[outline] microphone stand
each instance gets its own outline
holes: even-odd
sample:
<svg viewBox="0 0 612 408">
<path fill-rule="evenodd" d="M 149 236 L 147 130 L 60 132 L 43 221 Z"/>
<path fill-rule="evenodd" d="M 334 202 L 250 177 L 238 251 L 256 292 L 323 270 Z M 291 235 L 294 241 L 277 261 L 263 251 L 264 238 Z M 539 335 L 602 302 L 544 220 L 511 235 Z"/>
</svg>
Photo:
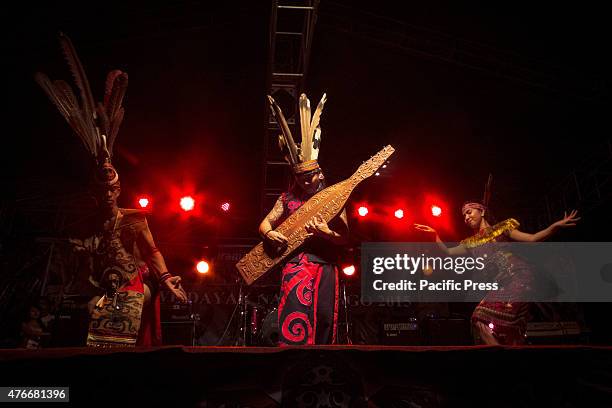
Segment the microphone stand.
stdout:
<svg viewBox="0 0 612 408">
<path fill-rule="evenodd" d="M 247 317 L 247 308 L 246 295 L 244 294 L 243 285 L 242 279 L 240 277 L 236 280 L 239 285 L 239 291 L 237 309 L 238 307 L 240 311 L 239 330 L 239 336 L 235 344 L 237 346 L 246 346 Z"/>
<path fill-rule="evenodd" d="M 342 278 L 342 290 L 344 307 L 345 317 L 346 342 L 346 344 L 351 345 L 352 345 L 352 341 L 350 337 L 349 328 L 350 327 L 349 322 L 349 313 L 348 308 L 349 308 L 347 299 L 346 290 L 346 280 Z"/>
</svg>

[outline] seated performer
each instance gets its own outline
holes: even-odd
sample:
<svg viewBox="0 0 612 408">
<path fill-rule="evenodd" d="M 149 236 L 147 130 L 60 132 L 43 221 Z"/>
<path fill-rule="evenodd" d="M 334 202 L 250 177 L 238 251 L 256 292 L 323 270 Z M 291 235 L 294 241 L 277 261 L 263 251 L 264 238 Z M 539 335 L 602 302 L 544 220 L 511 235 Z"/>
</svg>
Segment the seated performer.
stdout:
<svg viewBox="0 0 612 408">
<path fill-rule="evenodd" d="M 42 348 L 41 342 L 44 338 L 48 338 L 50 334 L 41 319 L 41 310 L 39 306 L 34 304 L 29 307 L 28 319 L 22 322 L 21 327 L 21 340 L 20 347 L 31 349 L 37 349 Z"/>
<path fill-rule="evenodd" d="M 519 222 L 511 218 L 491 226 L 485 217 L 489 193 L 485 192 L 484 203 L 474 201 L 465 203 L 461 208 L 465 224 L 475 231 L 475 234 L 461 241 L 459 246 L 449 248 L 442 242 L 434 228 L 416 223 L 415 229 L 435 234 L 435 240 L 443 251 L 449 255 L 469 255 L 486 258 L 497 266 L 506 269 L 499 271 L 501 276 L 509 277 L 504 285 L 505 292 L 511 296 L 515 294 L 517 298 L 531 290 L 533 283 L 533 268 L 523 259 L 509 252 L 501 250 L 500 246 L 494 247 L 486 244 L 512 241 L 527 242 L 543 241 L 553 235 L 558 229 L 576 225 L 579 218 L 575 210 L 545 229 L 533 234 L 518 231 Z M 472 328 L 476 343 L 495 344 L 516 345 L 524 343 L 529 309 L 529 303 L 517 301 L 495 301 L 495 294 L 489 293 L 478 305 L 472 315 Z"/>
<path fill-rule="evenodd" d="M 116 203 L 121 191 L 118 172 L 111 163 L 113 145 L 124 114 L 122 103 L 127 85 L 127 74 L 116 70 L 108 74 L 103 102 L 95 104 L 83 69 L 70 40 L 65 36 L 61 36 L 60 41 L 80 92 L 80 99 L 76 98 L 70 86 L 64 81 L 50 81 L 46 75 L 38 72 L 36 79 L 81 140 L 92 159 L 94 188 L 100 211 L 95 235 L 83 240 L 70 240 L 76 250 L 90 256 L 90 281 L 99 291 L 100 296 L 96 296 L 90 303 L 90 321 L 87 342 L 87 346 L 108 347 L 161 344 L 161 329 L 159 315 L 159 289 L 166 288 L 181 301 L 187 301 L 187 296 L 180 284 L 181 278 L 168 273 L 163 257 L 156 247 L 143 212 L 136 210 L 120 209 Z"/>
<path fill-rule="evenodd" d="M 347 243 L 348 227 L 346 213 L 344 209 L 328 224 L 319 218 L 311 220 L 305 225 L 310 237 L 291 259 L 284 265 L 281 275 L 281 289 L 278 313 L 279 325 L 279 341 L 281 345 L 322 344 L 331 344 L 336 343 L 338 306 L 338 268 L 337 264 L 338 246 Z M 274 114 L 284 133 L 279 138 L 280 145 L 292 169 L 292 180 L 288 191 L 281 195 L 270 212 L 260 224 L 259 231 L 266 244 L 273 248 L 281 248 L 287 244 L 287 237 L 273 230 L 315 194 L 325 188 L 325 179 L 322 171 L 317 162 L 320 140 L 320 128 L 318 123 L 325 100 L 325 94 L 319 104 L 311 122 L 309 102 L 303 93 L 300 98 L 302 137 L 301 147 L 295 144 L 281 111 L 273 99 L 269 97 Z"/>
</svg>

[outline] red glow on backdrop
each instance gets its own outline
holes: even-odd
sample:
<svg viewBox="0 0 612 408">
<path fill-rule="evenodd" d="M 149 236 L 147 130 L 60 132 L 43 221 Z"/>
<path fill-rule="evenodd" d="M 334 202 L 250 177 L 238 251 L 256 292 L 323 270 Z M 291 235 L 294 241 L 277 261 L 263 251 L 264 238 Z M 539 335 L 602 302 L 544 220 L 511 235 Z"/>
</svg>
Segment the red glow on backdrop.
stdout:
<svg viewBox="0 0 612 408">
<path fill-rule="evenodd" d="M 170 183 L 166 188 L 168 198 L 164 207 L 168 214 L 173 214 L 177 215 L 184 220 L 196 218 L 200 220 L 204 220 L 204 210 L 206 201 L 206 197 L 198 186 L 194 183 L 190 181 L 183 181 L 180 183 L 174 184 Z M 156 210 L 159 208 L 159 200 L 155 200 Z"/>
<path fill-rule="evenodd" d="M 139 198 L 138 199 L 138 205 L 142 208 L 148 208 L 150 203 L 150 202 L 149 198 L 145 197 L 141 197 Z"/>
<path fill-rule="evenodd" d="M 192 211 L 195 207 L 195 201 L 193 197 L 189 196 L 185 196 L 180 199 L 180 206 L 182 210 L 188 212 L 188 211 Z"/>
<path fill-rule="evenodd" d="M 431 217 L 439 218 L 446 214 L 448 207 L 446 200 L 441 196 L 437 194 L 427 193 L 424 196 L 424 211 L 426 216 Z"/>
<path fill-rule="evenodd" d="M 394 216 L 398 219 L 402 219 L 404 216 L 404 211 L 401 209 L 397 209 L 396 211 L 395 209 Z"/>
<path fill-rule="evenodd" d="M 352 276 L 355 273 L 356 269 L 354 265 L 350 265 L 343 267 L 343 273 L 348 276 Z"/>
<path fill-rule="evenodd" d="M 427 224 L 433 227 L 439 231 L 443 231 L 444 236 L 452 236 L 454 233 L 453 218 L 448 216 L 449 212 L 449 205 L 444 196 L 436 193 L 428 192 L 423 195 L 423 204 L 421 216 L 422 221 L 416 219 L 415 222 L 423 224 Z"/>
<path fill-rule="evenodd" d="M 203 260 L 200 260 L 196 265 L 196 269 L 198 273 L 203 274 L 208 273 L 210 269 L 209 263 Z"/>
<path fill-rule="evenodd" d="M 359 216 L 364 217 L 370 212 L 366 206 L 360 206 L 357 211 L 359 215 Z"/>
<path fill-rule="evenodd" d="M 442 211 L 441 207 L 440 207 L 436 205 L 432 205 L 431 207 L 431 211 L 432 215 L 436 217 L 440 217 L 442 215 Z"/>
<path fill-rule="evenodd" d="M 225 212 L 228 212 L 230 208 L 230 203 L 226 202 L 225 202 L 221 205 L 221 209 Z"/>
</svg>

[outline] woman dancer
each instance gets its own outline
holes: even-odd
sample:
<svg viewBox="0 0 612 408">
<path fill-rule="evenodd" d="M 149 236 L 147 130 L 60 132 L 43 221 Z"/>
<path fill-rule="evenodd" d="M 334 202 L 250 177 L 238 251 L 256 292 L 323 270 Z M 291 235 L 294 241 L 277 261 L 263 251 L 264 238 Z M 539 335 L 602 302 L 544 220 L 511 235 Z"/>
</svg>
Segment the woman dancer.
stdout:
<svg viewBox="0 0 612 408">
<path fill-rule="evenodd" d="M 520 231 L 518 221 L 513 218 L 491 225 L 485 217 L 487 206 L 479 202 L 466 202 L 462 207 L 464 222 L 476 233 L 461 241 L 457 247 L 448 248 L 441 240 L 435 229 L 425 225 L 415 224 L 415 229 L 435 234 L 435 241 L 447 255 L 459 255 L 486 256 L 488 264 L 494 264 L 499 270 L 498 277 L 504 278 L 504 292 L 509 298 L 518 297 L 530 290 L 533 282 L 533 274 L 529 265 L 525 260 L 502 249 L 499 245 L 493 246 L 487 244 L 514 241 L 523 242 L 535 242 L 547 239 L 560 229 L 576 225 L 579 218 L 575 209 L 546 228 L 533 234 Z M 472 327 L 476 343 L 515 345 L 524 343 L 528 313 L 528 303 L 515 301 L 497 301 L 495 293 L 489 293 L 478 305 L 472 315 Z"/>
</svg>

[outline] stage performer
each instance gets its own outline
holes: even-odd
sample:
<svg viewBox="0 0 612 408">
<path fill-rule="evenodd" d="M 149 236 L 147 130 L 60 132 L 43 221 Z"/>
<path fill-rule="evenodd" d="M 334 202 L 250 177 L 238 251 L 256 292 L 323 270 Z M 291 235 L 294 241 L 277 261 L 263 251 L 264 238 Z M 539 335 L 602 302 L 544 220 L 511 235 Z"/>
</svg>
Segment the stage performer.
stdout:
<svg viewBox="0 0 612 408">
<path fill-rule="evenodd" d="M 278 312 L 280 345 L 327 344 L 336 344 L 338 307 L 338 267 L 337 262 L 340 246 L 348 242 L 348 226 L 346 212 L 343 208 L 338 216 L 328 224 L 319 218 L 310 220 L 305 227 L 310 236 L 306 241 L 284 266 L 281 273 L 280 298 Z M 295 143 L 280 108 L 273 99 L 269 97 L 272 110 L 283 133 L 279 138 L 279 145 L 291 167 L 292 174 L 289 189 L 279 197 L 272 209 L 260 224 L 259 231 L 265 243 L 270 248 L 282 249 L 287 243 L 287 238 L 274 229 L 315 194 L 325 188 L 325 177 L 317 161 L 319 152 L 321 133 L 319 122 L 326 96 L 323 96 L 311 120 L 310 102 L 303 93 L 300 98 L 300 114 L 302 141 L 299 145 Z"/>
<path fill-rule="evenodd" d="M 76 251 L 89 255 L 90 273 L 89 280 L 99 293 L 90 303 L 90 318 L 87 341 L 87 346 L 100 347 L 129 347 L 137 345 L 161 345 L 161 336 L 159 290 L 165 288 L 181 301 L 187 301 L 187 296 L 181 285 L 181 278 L 169 274 L 162 255 L 155 244 L 144 213 L 140 210 L 119 208 L 117 202 L 121 189 L 118 172 L 111 162 L 113 145 L 124 115 L 122 103 L 126 91 L 128 78 L 126 73 L 116 70 L 108 74 L 103 102 L 95 104 L 82 66 L 69 38 L 61 34 L 60 41 L 79 90 L 81 98 L 77 99 L 71 87 L 65 81 L 52 81 L 43 73 L 36 74 L 37 81 L 84 144 L 92 163 L 92 186 L 99 208 L 94 235 L 83 240 L 70 239 Z"/>
<path fill-rule="evenodd" d="M 435 229 L 425 225 L 415 224 L 415 229 L 435 234 L 435 240 L 443 251 L 449 255 L 470 255 L 476 257 L 486 257 L 488 265 L 494 265 L 497 271 L 497 277 L 503 280 L 504 291 L 511 299 L 513 295 L 518 298 L 532 289 L 534 275 L 531 266 L 522 258 L 504 250 L 503 245 L 485 245 L 512 241 L 525 242 L 537 242 L 547 239 L 560 229 L 576 225 L 579 218 L 575 210 L 541 231 L 532 234 L 518 230 L 519 223 L 514 217 L 492 225 L 484 218 L 488 211 L 488 203 L 490 196 L 491 175 L 482 202 L 470 201 L 463 204 L 461 211 L 466 225 L 476 232 L 475 234 L 461 241 L 457 247 L 449 248 L 442 242 Z M 524 343 L 527 322 L 529 315 L 529 303 L 518 301 L 495 301 L 496 293 L 491 292 L 479 303 L 472 315 L 472 328 L 476 344 L 501 345 L 518 345 Z"/>
</svg>

